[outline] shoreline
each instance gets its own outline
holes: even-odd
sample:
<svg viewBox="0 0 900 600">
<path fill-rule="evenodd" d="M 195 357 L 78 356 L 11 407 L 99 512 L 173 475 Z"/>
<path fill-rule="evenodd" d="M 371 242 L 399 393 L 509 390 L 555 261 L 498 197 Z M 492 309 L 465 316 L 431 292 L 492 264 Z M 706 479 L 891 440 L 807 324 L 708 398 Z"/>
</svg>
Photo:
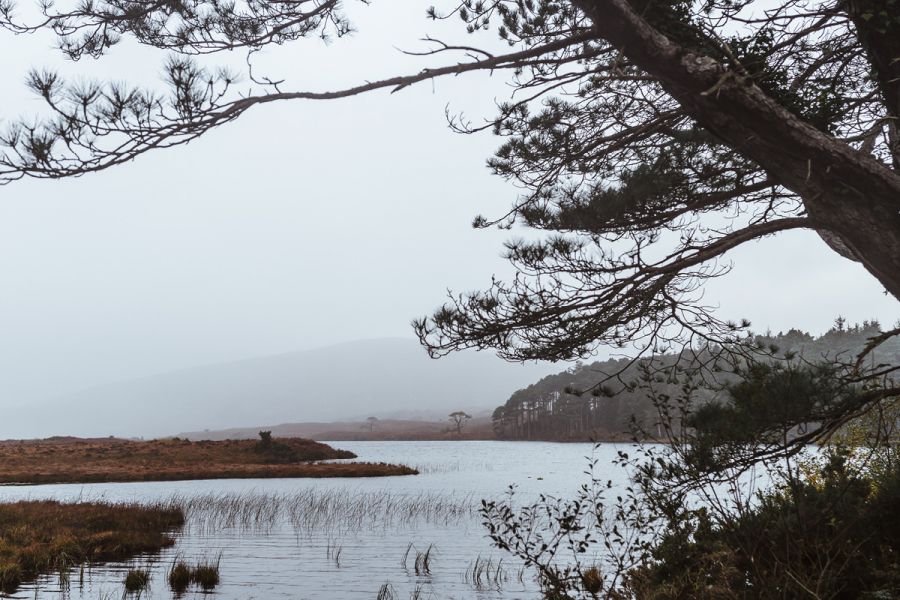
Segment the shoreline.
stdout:
<svg viewBox="0 0 900 600">
<path fill-rule="evenodd" d="M 225 467 L 209 471 L 194 471 L 182 470 L 166 472 L 162 471 L 128 474 L 107 473 L 63 474 L 54 473 L 48 474 L 35 473 L 29 478 L 17 477 L 13 479 L 0 475 L 0 487 L 76 484 L 153 482 L 230 479 L 262 479 L 285 478 L 308 479 L 337 478 L 364 478 L 418 475 L 418 470 L 404 465 L 360 462 L 362 463 L 325 463 L 306 465 L 274 465 L 251 469 Z"/>
</svg>

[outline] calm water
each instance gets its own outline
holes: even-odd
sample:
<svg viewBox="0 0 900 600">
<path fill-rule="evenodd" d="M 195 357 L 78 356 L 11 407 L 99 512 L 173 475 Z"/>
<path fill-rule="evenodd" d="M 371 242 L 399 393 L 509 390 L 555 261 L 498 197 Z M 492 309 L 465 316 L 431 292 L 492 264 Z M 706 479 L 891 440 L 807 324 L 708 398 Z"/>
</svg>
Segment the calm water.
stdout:
<svg viewBox="0 0 900 600">
<path fill-rule="evenodd" d="M 0 487 L 0 500 L 43 498 L 149 502 L 176 498 L 188 507 L 188 522 L 174 546 L 157 556 L 144 557 L 127 564 L 95 566 L 83 573 L 71 573 L 68 586 L 55 575 L 19 589 L 16 598 L 122 599 L 124 571 L 135 566 L 151 568 L 153 582 L 143 598 L 172 598 L 164 578 L 176 555 L 190 562 L 221 557 L 221 583 L 212 596 L 220 600 L 297 599 L 375 600 L 382 585 L 390 583 L 396 599 L 423 598 L 491 600 L 538 597 L 536 583 L 510 556 L 490 546 L 476 509 L 481 499 L 501 497 L 513 483 L 522 502 L 539 494 L 570 495 L 587 479 L 584 473 L 593 445 L 486 441 L 481 442 L 336 442 L 332 445 L 358 453 L 359 460 L 404 463 L 420 468 L 419 476 L 363 479 L 300 479 L 234 480 Z M 506 579 L 498 586 L 483 580 L 479 586 L 468 573 L 477 557 L 498 564 Z M 416 552 L 424 552 L 431 545 L 430 573 L 415 572 Z M 600 465 L 609 465 L 619 446 L 603 444 L 596 453 Z M 625 473 L 610 465 L 602 478 L 624 483 Z M 204 596 L 199 592 L 189 592 L 184 598 Z"/>
</svg>

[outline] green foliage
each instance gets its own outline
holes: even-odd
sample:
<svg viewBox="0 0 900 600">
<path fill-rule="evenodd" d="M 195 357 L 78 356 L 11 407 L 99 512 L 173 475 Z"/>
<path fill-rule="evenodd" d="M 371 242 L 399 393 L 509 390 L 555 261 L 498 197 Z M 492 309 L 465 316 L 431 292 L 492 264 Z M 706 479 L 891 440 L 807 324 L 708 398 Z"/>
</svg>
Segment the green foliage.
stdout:
<svg viewBox="0 0 900 600">
<path fill-rule="evenodd" d="M 820 473 L 820 484 L 791 479 L 774 491 L 762 494 L 755 506 L 746 512 L 715 521 L 704 509 L 679 515 L 681 522 L 690 524 L 672 528 L 653 552 L 653 561 L 629 574 L 629 588 L 637 599 L 720 598 L 772 600 L 784 598 L 800 598 L 812 593 L 821 598 L 845 599 L 897 597 L 900 592 L 900 521 L 895 512 L 900 503 L 900 470 L 896 469 L 877 481 L 849 470 L 841 454 L 832 454 Z"/>
<path fill-rule="evenodd" d="M 899 330 L 882 333 L 877 322 L 850 327 L 840 318 L 832 329 L 818 339 L 799 331 L 748 338 L 728 352 L 683 353 L 653 367 L 651 360 L 628 366 L 640 372 L 638 385 L 625 387 L 626 393 L 642 393 L 655 411 L 666 445 L 640 445 L 636 459 L 620 452 L 619 464 L 631 468 L 632 484 L 613 500 L 605 497 L 612 485 L 597 478 L 595 462 L 590 467 L 591 480 L 572 501 L 543 496 L 536 503 L 516 507 L 512 500 L 487 502 L 482 506 L 490 536 L 499 547 L 515 554 L 535 569 L 548 599 L 601 598 L 648 600 L 771 600 L 811 596 L 836 600 L 894 598 L 900 591 L 900 518 L 895 514 L 900 502 L 900 392 L 895 383 Z M 821 452 L 796 457 L 811 444 L 828 442 Z M 554 377 L 576 378 L 586 367 L 582 365 Z M 575 384 L 564 391 L 579 399 Z M 599 555 L 598 571 L 590 571 Z"/>
<path fill-rule="evenodd" d="M 833 360 L 850 362 L 882 328 L 875 320 L 852 326 L 840 321 L 820 337 L 796 329 L 739 340 L 739 344 L 750 347 L 753 363 L 732 360 L 714 347 L 673 354 L 661 354 L 642 360 L 619 359 L 577 364 L 569 369 L 546 377 L 512 394 L 505 404 L 494 411 L 493 422 L 497 437 L 509 439 L 629 439 L 635 425 L 643 436 L 657 437 L 658 407 L 654 402 L 654 394 L 671 399 L 681 395 L 683 382 L 675 375 L 705 369 L 708 376 L 692 383 L 692 424 L 698 435 L 697 460 L 701 460 L 701 451 L 710 451 L 730 440 L 735 444 L 768 441 L 801 424 L 828 417 L 854 401 L 860 389 L 836 381 L 839 367 Z M 900 364 L 900 340 L 896 336 L 885 341 L 871 352 L 867 365 Z"/>
<path fill-rule="evenodd" d="M 755 362 L 735 372 L 738 382 L 725 384 L 723 401 L 701 404 L 684 417 L 684 425 L 690 429 L 690 448 L 687 453 L 687 459 L 692 465 L 705 470 L 712 470 L 731 459 L 734 448 L 778 443 L 791 435 L 795 428 L 833 418 L 855 402 L 857 388 L 843 383 L 839 377 L 837 367 L 832 363 L 816 364 L 795 363 L 790 361 L 774 363 Z"/>
</svg>

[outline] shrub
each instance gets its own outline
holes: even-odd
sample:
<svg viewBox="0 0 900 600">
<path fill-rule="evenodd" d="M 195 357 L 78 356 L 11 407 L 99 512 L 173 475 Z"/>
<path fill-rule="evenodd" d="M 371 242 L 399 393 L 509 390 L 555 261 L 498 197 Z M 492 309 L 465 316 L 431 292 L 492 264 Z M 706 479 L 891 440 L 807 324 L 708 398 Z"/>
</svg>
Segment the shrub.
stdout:
<svg viewBox="0 0 900 600">
<path fill-rule="evenodd" d="M 761 496 L 758 505 L 742 514 L 714 522 L 700 511 L 690 526 L 673 529 L 656 549 L 653 562 L 631 573 L 630 586 L 637 599 L 716 598 L 767 599 L 804 597 L 811 588 L 819 597 L 840 600 L 900 597 L 900 566 L 896 558 L 900 552 L 900 522 L 895 515 L 900 502 L 900 466 L 876 482 L 864 475 L 849 471 L 842 454 L 832 453 L 815 483 L 796 481 Z"/>
</svg>

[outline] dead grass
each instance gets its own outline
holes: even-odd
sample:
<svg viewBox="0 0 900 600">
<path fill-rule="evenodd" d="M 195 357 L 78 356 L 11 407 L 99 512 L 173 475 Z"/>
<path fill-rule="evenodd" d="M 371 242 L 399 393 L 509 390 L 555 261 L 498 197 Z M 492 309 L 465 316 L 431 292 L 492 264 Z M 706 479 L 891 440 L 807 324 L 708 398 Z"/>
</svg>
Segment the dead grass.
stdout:
<svg viewBox="0 0 900 600">
<path fill-rule="evenodd" d="M 13 592 L 21 583 L 35 578 L 42 573 L 67 573 L 69 569 L 87 562 L 124 561 L 140 554 L 156 552 L 175 543 L 171 533 L 184 524 L 184 514 L 181 509 L 168 505 L 150 506 L 131 504 L 81 503 L 62 503 L 54 501 L 23 501 L 0 505 L 0 591 Z"/>
<path fill-rule="evenodd" d="M 280 451 L 276 454 L 261 448 L 256 440 L 192 441 L 178 439 L 135 441 L 112 438 L 104 439 L 52 438 L 44 440 L 0 441 L 0 484 L 20 483 L 25 484 L 187 480 L 192 479 L 300 477 L 366 477 L 416 474 L 415 470 L 404 466 L 379 463 L 326 463 L 312 462 L 332 459 L 355 458 L 354 454 L 314 441 L 295 438 L 278 438 L 276 448 Z M 286 455 L 291 457 L 291 462 L 283 462 Z"/>
</svg>

